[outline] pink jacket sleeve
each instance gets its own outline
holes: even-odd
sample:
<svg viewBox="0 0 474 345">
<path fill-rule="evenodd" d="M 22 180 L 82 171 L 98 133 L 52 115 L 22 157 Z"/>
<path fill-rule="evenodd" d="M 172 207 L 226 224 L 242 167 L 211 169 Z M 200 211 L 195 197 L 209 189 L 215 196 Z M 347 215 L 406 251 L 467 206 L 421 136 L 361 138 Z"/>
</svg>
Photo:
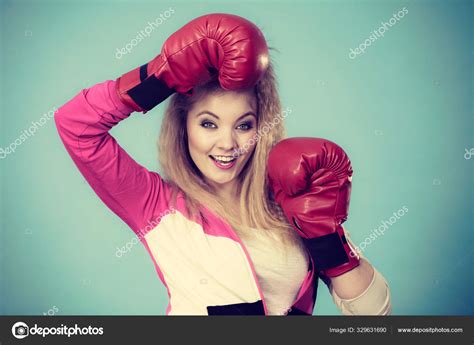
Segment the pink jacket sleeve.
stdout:
<svg viewBox="0 0 474 345">
<path fill-rule="evenodd" d="M 129 226 L 136 233 L 142 232 L 150 221 L 168 209 L 169 193 L 169 187 L 157 173 L 149 171 L 133 160 L 109 133 L 112 128 L 130 115 L 132 109 L 121 103 L 115 92 L 115 82 L 109 80 L 82 91 L 59 109 L 55 116 L 56 127 L 67 151 L 82 174 L 103 202 Z"/>
</svg>

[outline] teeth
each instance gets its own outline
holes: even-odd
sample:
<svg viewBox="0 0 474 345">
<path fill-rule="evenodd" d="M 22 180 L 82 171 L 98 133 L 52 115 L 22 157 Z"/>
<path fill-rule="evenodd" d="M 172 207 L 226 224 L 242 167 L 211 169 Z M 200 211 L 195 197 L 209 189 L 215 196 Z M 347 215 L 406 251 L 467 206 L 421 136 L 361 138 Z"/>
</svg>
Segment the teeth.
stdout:
<svg viewBox="0 0 474 345">
<path fill-rule="evenodd" d="M 230 157 L 228 156 L 212 156 L 214 159 L 222 162 L 230 162 L 234 160 L 235 158 L 231 156 Z"/>
</svg>

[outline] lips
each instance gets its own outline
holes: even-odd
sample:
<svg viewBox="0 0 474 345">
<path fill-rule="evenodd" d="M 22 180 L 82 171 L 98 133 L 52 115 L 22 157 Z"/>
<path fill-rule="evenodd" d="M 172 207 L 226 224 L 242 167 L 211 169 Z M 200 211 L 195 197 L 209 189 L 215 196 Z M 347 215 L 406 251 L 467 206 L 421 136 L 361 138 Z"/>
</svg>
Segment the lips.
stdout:
<svg viewBox="0 0 474 345">
<path fill-rule="evenodd" d="M 213 163 L 219 168 L 223 170 L 226 170 L 231 168 L 234 166 L 235 166 L 237 158 L 234 158 L 229 161 L 226 161 L 218 159 L 215 157 L 211 155 L 209 156 Z"/>
</svg>

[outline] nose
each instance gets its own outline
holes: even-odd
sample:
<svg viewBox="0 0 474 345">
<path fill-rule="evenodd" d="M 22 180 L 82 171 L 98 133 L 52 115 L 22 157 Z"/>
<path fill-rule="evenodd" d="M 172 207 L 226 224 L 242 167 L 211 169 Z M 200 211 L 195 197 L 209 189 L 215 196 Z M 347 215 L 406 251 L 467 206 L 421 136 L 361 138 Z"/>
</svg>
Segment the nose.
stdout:
<svg viewBox="0 0 474 345">
<path fill-rule="evenodd" d="M 223 151 L 230 151 L 236 148 L 236 137 L 234 131 L 231 129 L 223 129 L 220 134 L 216 143 L 217 148 Z"/>
</svg>

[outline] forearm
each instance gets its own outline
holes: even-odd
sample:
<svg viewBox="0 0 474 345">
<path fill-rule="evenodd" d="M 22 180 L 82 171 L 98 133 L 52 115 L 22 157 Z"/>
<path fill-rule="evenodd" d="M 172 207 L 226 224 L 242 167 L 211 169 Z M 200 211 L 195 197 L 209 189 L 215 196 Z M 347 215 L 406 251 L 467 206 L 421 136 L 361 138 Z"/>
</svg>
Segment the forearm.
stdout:
<svg viewBox="0 0 474 345">
<path fill-rule="evenodd" d="M 385 279 L 365 258 L 361 258 L 360 265 L 352 270 L 340 276 L 332 278 L 330 282 L 330 292 L 336 305 L 344 315 L 391 315 L 391 303 L 390 290 L 388 284 Z"/>
<path fill-rule="evenodd" d="M 56 126 L 64 146 L 81 173 L 102 201 L 116 214 L 136 232 L 140 231 L 147 225 L 151 217 L 168 209 L 168 194 L 165 190 L 165 183 L 157 173 L 149 171 L 134 160 L 118 143 L 109 131 L 120 122 L 128 118 L 133 109 L 121 103 L 115 91 L 115 82 L 108 80 L 83 90 L 59 109 L 55 116 Z"/>
<path fill-rule="evenodd" d="M 350 299 L 355 298 L 362 294 L 369 286 L 373 278 L 374 274 L 374 270 L 372 266 L 368 261 L 361 257 L 360 265 L 353 269 L 339 276 L 331 278 L 331 284 L 335 292 L 340 298 L 345 299 Z"/>
</svg>

